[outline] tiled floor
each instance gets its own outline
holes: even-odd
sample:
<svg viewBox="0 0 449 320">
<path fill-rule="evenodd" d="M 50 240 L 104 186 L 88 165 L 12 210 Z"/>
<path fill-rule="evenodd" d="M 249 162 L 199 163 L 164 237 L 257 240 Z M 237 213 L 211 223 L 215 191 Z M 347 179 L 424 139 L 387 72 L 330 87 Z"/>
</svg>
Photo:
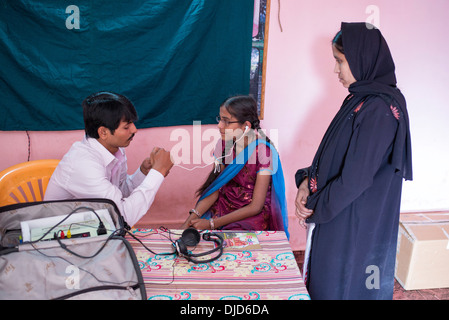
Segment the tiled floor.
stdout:
<svg viewBox="0 0 449 320">
<path fill-rule="evenodd" d="M 449 288 L 436 289 L 416 290 L 406 290 L 395 280 L 393 300 L 449 300 Z M 303 266 L 304 256 L 304 251 L 294 251 L 295 258 L 302 273 Z"/>
<path fill-rule="evenodd" d="M 393 296 L 393 300 L 449 300 L 449 288 L 434 289 L 414 290 L 404 290 L 402 286 L 395 280 L 394 292 Z"/>
</svg>

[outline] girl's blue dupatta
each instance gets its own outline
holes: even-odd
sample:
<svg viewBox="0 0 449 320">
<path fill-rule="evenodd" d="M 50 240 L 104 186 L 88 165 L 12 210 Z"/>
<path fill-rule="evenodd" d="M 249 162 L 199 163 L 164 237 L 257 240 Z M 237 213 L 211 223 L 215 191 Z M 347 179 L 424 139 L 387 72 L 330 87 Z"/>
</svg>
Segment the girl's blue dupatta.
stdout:
<svg viewBox="0 0 449 320">
<path fill-rule="evenodd" d="M 285 185 L 283 171 L 278 152 L 270 143 L 263 139 L 258 139 L 251 143 L 242 151 L 232 161 L 202 194 L 199 200 L 200 201 L 215 192 L 237 175 L 247 162 L 250 157 L 259 143 L 263 143 L 270 147 L 272 158 L 273 170 L 266 169 L 264 170 L 271 171 L 272 179 L 272 203 L 273 223 L 277 230 L 281 230 L 285 232 L 288 239 L 289 239 L 288 225 L 288 216 L 285 192 Z"/>
</svg>

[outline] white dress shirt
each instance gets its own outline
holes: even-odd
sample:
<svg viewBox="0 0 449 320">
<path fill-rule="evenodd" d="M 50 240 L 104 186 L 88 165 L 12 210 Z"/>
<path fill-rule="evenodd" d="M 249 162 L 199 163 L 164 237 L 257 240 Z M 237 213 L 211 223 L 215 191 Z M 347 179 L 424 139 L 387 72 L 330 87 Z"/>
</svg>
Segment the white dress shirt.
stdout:
<svg viewBox="0 0 449 320">
<path fill-rule="evenodd" d="M 165 178 L 158 170 L 151 169 L 146 177 L 138 168 L 133 175 L 127 175 L 127 160 L 124 148 L 121 148 L 113 155 L 94 138 L 84 138 L 83 141 L 75 142 L 59 163 L 50 180 L 45 193 L 44 200 L 55 200 L 89 198 L 104 198 L 113 200 L 127 223 L 132 226 L 146 213 L 153 202 L 157 191 Z"/>
</svg>

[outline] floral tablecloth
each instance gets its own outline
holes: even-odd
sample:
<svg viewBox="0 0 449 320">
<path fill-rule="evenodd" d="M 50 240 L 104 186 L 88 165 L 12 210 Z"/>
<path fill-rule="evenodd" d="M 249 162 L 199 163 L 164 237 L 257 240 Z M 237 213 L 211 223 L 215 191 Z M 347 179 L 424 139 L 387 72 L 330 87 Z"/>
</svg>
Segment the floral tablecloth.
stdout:
<svg viewBox="0 0 449 320">
<path fill-rule="evenodd" d="M 174 255 L 162 255 L 174 251 L 173 242 L 180 238 L 182 231 L 177 230 L 145 229 L 131 229 L 132 234 L 139 239 L 141 243 L 128 235 L 128 239 L 135 251 L 144 279 L 148 299 L 185 300 L 224 300 L 228 299 L 239 300 L 310 300 L 301 275 L 285 233 L 279 231 L 275 232 L 269 231 L 255 232 L 261 248 L 249 250 L 235 249 L 231 247 L 225 249 L 222 256 L 213 262 L 196 264 L 189 262 L 184 258 Z M 202 240 L 191 252 L 199 253 L 213 249 L 212 243 Z M 153 253 L 146 249 L 143 245 L 150 249 Z"/>
</svg>

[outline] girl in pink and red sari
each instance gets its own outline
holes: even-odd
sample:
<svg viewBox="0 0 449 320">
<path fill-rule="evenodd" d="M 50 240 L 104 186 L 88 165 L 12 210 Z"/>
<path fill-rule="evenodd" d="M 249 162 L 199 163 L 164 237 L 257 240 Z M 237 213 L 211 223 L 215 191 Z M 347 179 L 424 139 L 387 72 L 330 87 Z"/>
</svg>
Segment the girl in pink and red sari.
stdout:
<svg viewBox="0 0 449 320">
<path fill-rule="evenodd" d="M 183 224 L 182 228 L 193 227 L 200 230 L 209 229 L 244 230 L 284 230 L 288 237 L 284 178 L 278 153 L 270 141 L 260 129 L 256 100 L 249 96 L 235 96 L 226 100 L 220 107 L 220 114 L 217 118 L 219 130 L 222 136 L 217 159 L 220 163 L 217 170 L 212 171 L 205 183 L 198 191 L 200 197 L 194 209 L 190 210 L 190 215 Z"/>
</svg>

